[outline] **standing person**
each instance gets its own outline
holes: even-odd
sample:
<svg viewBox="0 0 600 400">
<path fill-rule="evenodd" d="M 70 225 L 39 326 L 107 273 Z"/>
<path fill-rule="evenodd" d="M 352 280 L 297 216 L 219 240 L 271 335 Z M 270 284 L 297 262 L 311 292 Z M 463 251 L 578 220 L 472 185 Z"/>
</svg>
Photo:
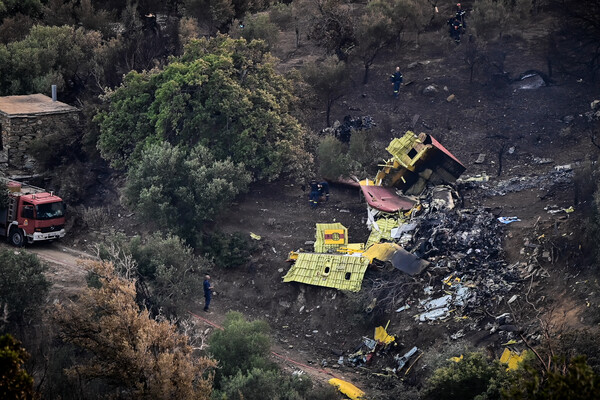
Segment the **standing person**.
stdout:
<svg viewBox="0 0 600 400">
<path fill-rule="evenodd" d="M 396 67 L 396 69 L 394 73 L 390 76 L 390 81 L 392 82 L 394 93 L 394 97 L 398 99 L 400 84 L 401 84 L 403 80 L 403 76 L 401 72 L 399 67 Z"/>
<path fill-rule="evenodd" d="M 467 28 L 466 27 L 465 17 L 466 11 L 462 9 L 461 3 L 457 3 L 456 7 L 457 7 L 455 18 L 459 20 L 462 25 L 463 28 Z"/>
<path fill-rule="evenodd" d="M 317 181 L 313 179 L 309 184 L 310 188 L 309 199 L 309 203 L 311 207 L 312 208 L 316 208 L 318 204 L 320 196 L 321 196 L 319 185 Z"/>
<path fill-rule="evenodd" d="M 203 283 L 205 302 L 204 310 L 205 312 L 209 312 L 209 307 L 211 300 L 213 287 L 210 281 L 210 276 L 207 274 Z"/>
</svg>

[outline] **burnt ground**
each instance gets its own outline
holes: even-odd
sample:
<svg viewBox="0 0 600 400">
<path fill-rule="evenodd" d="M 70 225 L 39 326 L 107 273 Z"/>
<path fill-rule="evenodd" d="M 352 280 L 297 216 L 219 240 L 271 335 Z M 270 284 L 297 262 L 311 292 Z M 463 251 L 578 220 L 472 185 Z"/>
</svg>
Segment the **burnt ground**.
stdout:
<svg viewBox="0 0 600 400">
<path fill-rule="evenodd" d="M 389 332 L 397 336 L 401 346 L 395 351 L 402 354 L 416 345 L 425 353 L 405 378 L 410 383 L 418 383 L 427 367 L 425 360 L 452 342 L 449 336 L 462 329 L 467 333 L 461 340 L 499 356 L 507 336 L 484 329 L 494 316 L 507 312 L 535 339 L 540 320 L 571 329 L 593 326 L 597 322 L 591 309 L 599 306 L 591 299 L 594 289 L 589 268 L 581 263 L 578 234 L 581 230 L 572 176 L 563 180 L 552 174 L 556 166 L 581 163 L 586 157 L 597 153 L 586 134 L 587 124 L 583 115 L 597 96 L 597 87 L 568 76 L 554 76 L 554 83 L 534 90 L 518 90 L 518 84 L 494 77 L 495 71 L 481 67 L 470 84 L 468 67 L 463 61 L 466 44 L 456 46 L 438 32 L 421 41 L 430 44 L 408 49 L 397 56 L 387 55 L 387 60 L 373 67 L 369 84 L 361 85 L 362 72 L 356 68 L 355 85 L 333 106 L 332 117 L 341 121 L 344 116 L 371 116 L 377 125 L 371 136 L 381 146 L 410 129 L 431 134 L 468 167 L 463 177 L 487 174 L 491 181 L 482 184 L 458 186 L 463 208 L 483 207 L 494 216 L 518 216 L 522 221 L 501 227 L 505 264 L 531 264 L 533 254 L 540 273 L 522 280 L 505 296 L 493 300 L 491 308 L 479 311 L 470 319 L 456 321 L 421 323 L 415 321 L 416 309 L 399 313 L 367 314 L 354 296 L 323 288 L 281 283 L 289 267 L 285 260 L 289 251 L 312 247 L 304 242 L 314 240 L 314 223 L 340 222 L 349 228 L 350 242 L 364 242 L 367 237 L 365 204 L 360 198 L 357 189 L 334 185 L 330 202 L 311 210 L 299 183 L 281 182 L 255 186 L 219 223 L 228 232 L 256 233 L 261 236 L 260 250 L 247 270 L 213 273 L 217 292 L 214 301 L 215 318 L 219 319 L 226 310 L 238 310 L 253 318 L 263 318 L 270 322 L 276 347 L 298 361 L 319 366 L 325 362 L 329 370 L 373 394 L 390 384 L 386 379 L 371 373 L 381 373 L 385 363 L 376 362 L 367 369 L 336 365 L 341 351 L 346 356 L 354 351 L 363 336 L 372 337 L 374 328 L 390 320 Z M 510 79 L 516 79 L 521 73 L 532 69 L 546 71 L 543 29 L 525 34 L 505 37 L 491 52 L 505 53 L 504 70 Z M 396 64 L 401 66 L 405 83 L 397 100 L 392 97 L 388 77 Z M 282 66 L 298 65 L 311 51 L 301 48 Z M 316 132 L 324 127 L 324 113 L 315 108 L 312 127 Z M 368 271 L 362 291 L 368 291 L 380 272 Z M 575 206 L 575 212 L 550 214 L 546 208 L 559 209 Z M 437 92 L 427 95 L 422 92 L 428 85 L 435 85 Z M 422 280 L 423 287 L 434 279 L 426 273 Z M 514 293 L 519 297 L 511 305 L 506 302 Z M 389 156 L 383 152 L 373 156 L 379 160 Z M 484 162 L 475 164 L 480 154 L 485 154 Z M 590 285 L 579 284 L 587 278 Z"/>
<path fill-rule="evenodd" d="M 553 75 L 554 83 L 532 90 L 521 90 L 513 79 L 531 68 L 548 73 L 544 47 L 547 21 L 535 21 L 535 30 L 508 35 L 487 50 L 498 57 L 500 68 L 477 68 L 472 84 L 469 80 L 469 69 L 463 60 L 467 44 L 455 45 L 442 31 L 422 35 L 419 48 L 410 43 L 397 54 L 385 54 L 371 70 L 369 83 L 362 86 L 362 68 L 355 67 L 351 88 L 332 108 L 332 121 L 347 116 L 371 116 L 378 126 L 370 133 L 380 149 L 409 129 L 433 135 L 468 168 L 462 178 L 484 174 L 490 177 L 488 182 L 457 185 L 464 209 L 479 207 L 494 216 L 516 216 L 522 220 L 500 228 L 505 266 L 521 263 L 525 267 L 535 264 L 535 275 L 518 281 L 508 293 L 495 297 L 485 306 L 463 319 L 422 323 L 415 321 L 416 308 L 399 313 L 387 309 L 379 313 L 366 313 L 359 297 L 324 288 L 281 282 L 290 265 L 286 261 L 289 251 L 312 247 L 305 242 L 314 240 L 315 223 L 340 222 L 348 228 L 351 243 L 367 241 L 366 207 L 357 189 L 333 184 L 330 201 L 311 210 L 300 182 L 278 182 L 254 185 L 248 194 L 241 196 L 216 226 L 227 232 L 253 233 L 262 236 L 250 265 L 233 271 L 212 270 L 216 294 L 213 300 L 213 312 L 202 317 L 219 324 L 228 310 L 241 311 L 251 319 L 258 318 L 269 321 L 275 350 L 301 363 L 321 368 L 325 361 L 327 371 L 352 382 L 373 395 L 398 382 L 377 376 L 386 365 L 382 358 L 366 369 L 336 364 L 340 354 L 351 354 L 364 336 L 372 337 L 375 326 L 389 322 L 389 333 L 396 335 L 400 346 L 393 351 L 402 354 L 415 345 L 424 353 L 404 378 L 410 384 L 419 384 L 429 367 L 426 362 L 454 342 L 449 336 L 463 329 L 465 335 L 460 340 L 498 356 L 509 336 L 486 328 L 494 316 L 510 311 L 516 324 L 525 330 L 533 344 L 539 332 L 539 320 L 571 329 L 596 326 L 598 302 L 592 294 L 599 289 L 592 268 L 581 261 L 581 220 L 573 176 L 553 173 L 556 166 L 575 165 L 597 154 L 586 133 L 589 128 L 584 115 L 598 95 L 598 86 L 564 75 Z M 282 71 L 316 58 L 321 51 L 305 45 L 293 52 L 280 53 Z M 397 64 L 401 67 L 405 82 L 399 99 L 393 99 L 388 77 Z M 429 284 L 441 286 L 438 273 L 424 272 L 412 292 L 413 299 L 424 298 L 422 288 Z M 308 123 L 315 132 L 324 128 L 324 110 L 315 108 Z M 384 274 L 369 269 L 363 283 L 363 294 Z M 574 205 L 575 212 L 550 214 L 546 208 L 565 209 Z M 200 313 L 202 298 L 200 291 L 191 312 Z M 389 157 L 385 150 L 373 155 L 375 161 Z M 435 85 L 435 93 L 423 94 L 425 87 Z M 292 34 L 282 34 L 281 42 L 292 41 Z M 82 238 L 74 238 L 77 248 L 84 245 Z M 506 301 L 515 294 L 519 297 L 510 305 Z M 484 162 L 474 162 L 484 153 Z"/>
</svg>

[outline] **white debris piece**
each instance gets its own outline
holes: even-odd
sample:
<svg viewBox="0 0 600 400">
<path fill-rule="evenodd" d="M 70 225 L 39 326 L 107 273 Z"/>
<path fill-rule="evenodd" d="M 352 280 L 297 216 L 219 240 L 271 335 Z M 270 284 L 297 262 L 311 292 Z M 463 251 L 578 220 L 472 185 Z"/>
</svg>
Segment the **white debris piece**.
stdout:
<svg viewBox="0 0 600 400">
<path fill-rule="evenodd" d="M 419 315 L 419 320 L 422 322 L 431 321 L 439 319 L 443 319 L 449 316 L 449 308 L 447 307 L 442 307 L 444 308 L 439 308 Z"/>
</svg>

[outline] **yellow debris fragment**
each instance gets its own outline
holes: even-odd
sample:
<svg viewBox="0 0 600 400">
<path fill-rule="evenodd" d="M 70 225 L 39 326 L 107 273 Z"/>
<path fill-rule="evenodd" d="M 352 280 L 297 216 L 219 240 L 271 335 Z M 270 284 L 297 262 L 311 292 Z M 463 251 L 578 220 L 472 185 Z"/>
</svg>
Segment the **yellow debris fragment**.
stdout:
<svg viewBox="0 0 600 400">
<path fill-rule="evenodd" d="M 395 337 L 391 335 L 388 334 L 386 330 L 383 326 L 379 326 L 375 328 L 375 330 L 374 339 L 377 341 L 387 345 L 387 344 L 391 343 L 395 341 Z"/>
<path fill-rule="evenodd" d="M 349 398 L 353 400 L 367 400 L 363 397 L 365 393 L 361 390 L 355 386 L 350 383 L 337 378 L 333 378 L 329 380 L 329 384 L 337 388 L 341 393 L 345 395 Z"/>
<path fill-rule="evenodd" d="M 464 356 L 465 355 L 460 355 L 460 357 L 452 357 L 447 360 L 452 361 L 457 363 L 463 360 Z"/>
<path fill-rule="evenodd" d="M 518 366 L 523 360 L 526 354 L 526 351 L 524 351 L 520 354 L 509 349 L 505 348 L 500 358 L 500 362 L 508 365 L 507 370 L 514 370 L 518 368 Z"/>
<path fill-rule="evenodd" d="M 250 232 L 250 237 L 255 240 L 261 240 L 261 236 L 256 234 L 252 232 Z"/>
</svg>

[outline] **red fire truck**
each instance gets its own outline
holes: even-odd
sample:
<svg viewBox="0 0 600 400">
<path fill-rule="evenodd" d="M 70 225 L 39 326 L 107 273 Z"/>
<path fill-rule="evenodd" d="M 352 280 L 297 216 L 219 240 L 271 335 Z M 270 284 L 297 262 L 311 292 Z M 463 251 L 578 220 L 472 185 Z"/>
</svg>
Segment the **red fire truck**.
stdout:
<svg viewBox="0 0 600 400">
<path fill-rule="evenodd" d="M 20 247 L 27 241 L 29 243 L 57 239 L 65 236 L 65 206 L 61 198 L 40 188 L 16 181 L 2 178 L 8 189 L 8 204 L 0 208 L 0 235 L 5 236 L 12 245 Z"/>
</svg>

